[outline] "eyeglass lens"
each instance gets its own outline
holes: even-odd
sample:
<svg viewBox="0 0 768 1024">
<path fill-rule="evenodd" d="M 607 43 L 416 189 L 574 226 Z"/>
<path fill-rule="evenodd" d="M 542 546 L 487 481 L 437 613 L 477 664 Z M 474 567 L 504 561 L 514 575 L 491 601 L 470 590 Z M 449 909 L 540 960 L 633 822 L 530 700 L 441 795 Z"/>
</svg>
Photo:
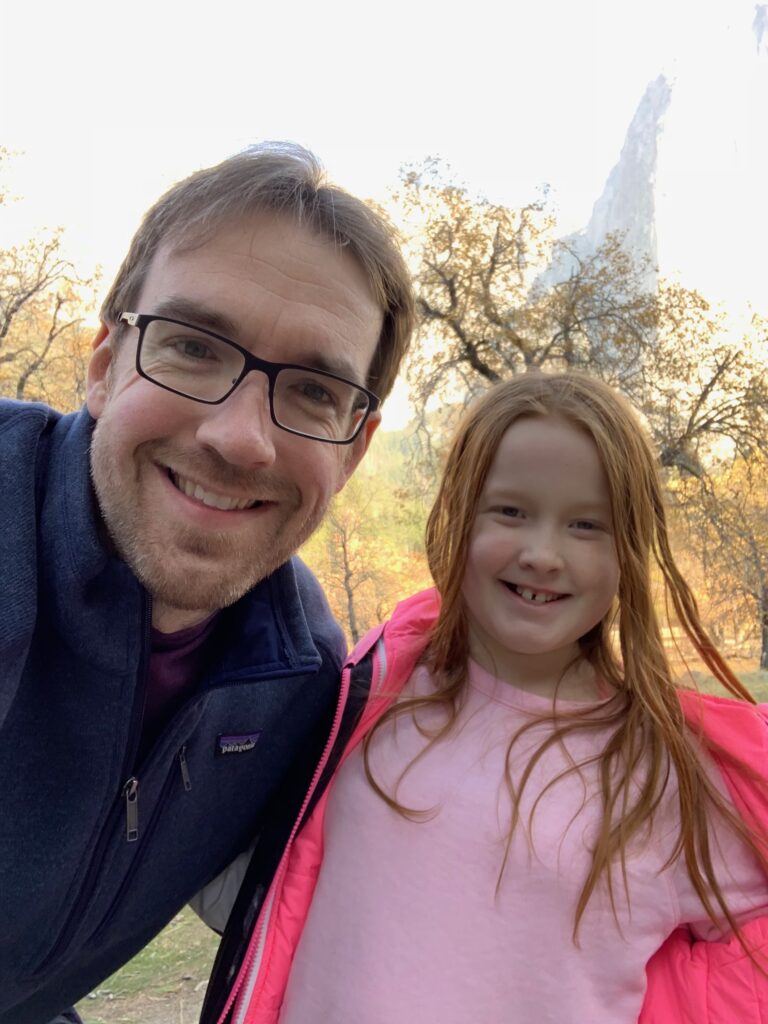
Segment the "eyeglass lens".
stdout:
<svg viewBox="0 0 768 1024">
<path fill-rule="evenodd" d="M 185 396 L 207 402 L 218 402 L 230 392 L 243 370 L 246 359 L 237 348 L 204 332 L 166 321 L 155 320 L 146 325 L 139 358 L 141 370 L 151 380 Z M 351 383 L 307 369 L 283 368 L 276 375 L 272 399 L 274 418 L 281 426 L 321 440 L 344 441 L 353 436 L 368 407 L 367 394 Z"/>
</svg>

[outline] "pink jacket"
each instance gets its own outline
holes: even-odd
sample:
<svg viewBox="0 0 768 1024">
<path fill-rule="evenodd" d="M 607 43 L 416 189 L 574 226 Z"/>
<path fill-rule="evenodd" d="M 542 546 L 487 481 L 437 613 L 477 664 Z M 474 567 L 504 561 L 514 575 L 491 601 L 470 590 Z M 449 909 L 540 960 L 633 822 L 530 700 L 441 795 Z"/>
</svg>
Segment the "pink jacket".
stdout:
<svg viewBox="0 0 768 1024">
<path fill-rule="evenodd" d="M 323 821 L 331 786 L 327 788 L 299 833 L 297 824 L 279 865 L 253 931 L 247 952 L 220 1019 L 220 1024 L 277 1024 L 292 961 L 310 907 L 323 856 Z M 686 929 L 677 930 L 647 964 L 647 993 L 639 1024 L 768 1024 L 768 979 L 760 975 L 735 939 L 723 942 L 694 942 Z M 429 589 L 399 604 L 387 625 L 374 628 L 354 649 L 343 672 L 342 691 L 347 694 L 352 668 L 371 655 L 372 682 L 368 704 L 339 762 L 357 745 L 407 681 L 422 654 L 440 603 L 436 592 Z M 725 750 L 735 752 L 750 767 L 763 775 L 768 764 L 768 707 L 756 708 L 739 701 L 684 692 L 680 695 L 687 720 Z M 768 837 L 768 792 L 751 784 L 716 758 L 734 803 L 744 819 Z M 744 935 L 753 949 L 768 952 L 768 918 L 758 918 L 744 927 Z"/>
</svg>

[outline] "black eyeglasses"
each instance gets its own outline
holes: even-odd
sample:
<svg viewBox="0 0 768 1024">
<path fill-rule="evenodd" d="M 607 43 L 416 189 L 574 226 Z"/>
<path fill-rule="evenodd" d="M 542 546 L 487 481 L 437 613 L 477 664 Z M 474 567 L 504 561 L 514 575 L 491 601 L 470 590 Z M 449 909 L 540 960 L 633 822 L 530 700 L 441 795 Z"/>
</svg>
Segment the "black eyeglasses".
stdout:
<svg viewBox="0 0 768 1024">
<path fill-rule="evenodd" d="M 299 365 L 264 361 L 228 339 L 184 322 L 161 316 L 121 312 L 116 319 L 139 330 L 135 369 L 141 376 L 160 387 L 189 399 L 206 404 L 219 404 L 227 399 L 251 370 L 261 372 L 268 378 L 271 419 L 276 426 L 293 434 L 333 444 L 349 444 L 356 438 L 370 413 L 376 410 L 381 401 L 374 393 L 335 374 Z"/>
</svg>

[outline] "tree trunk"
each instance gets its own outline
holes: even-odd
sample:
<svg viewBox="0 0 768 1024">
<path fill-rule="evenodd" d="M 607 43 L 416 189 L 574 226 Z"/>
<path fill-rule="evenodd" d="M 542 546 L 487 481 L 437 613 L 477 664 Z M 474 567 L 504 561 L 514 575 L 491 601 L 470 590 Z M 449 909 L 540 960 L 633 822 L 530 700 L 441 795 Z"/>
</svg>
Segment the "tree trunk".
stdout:
<svg viewBox="0 0 768 1024">
<path fill-rule="evenodd" d="M 346 540 L 344 537 L 341 544 L 343 560 L 343 583 L 347 605 L 347 612 L 349 627 L 353 645 L 357 644 L 360 638 L 356 615 L 354 600 L 354 589 L 352 585 L 353 573 L 350 564 L 347 548 Z"/>
<path fill-rule="evenodd" d="M 761 638 L 762 644 L 761 649 L 760 666 L 761 670 L 768 670 L 768 583 L 762 585 L 760 614 L 761 620 Z"/>
</svg>

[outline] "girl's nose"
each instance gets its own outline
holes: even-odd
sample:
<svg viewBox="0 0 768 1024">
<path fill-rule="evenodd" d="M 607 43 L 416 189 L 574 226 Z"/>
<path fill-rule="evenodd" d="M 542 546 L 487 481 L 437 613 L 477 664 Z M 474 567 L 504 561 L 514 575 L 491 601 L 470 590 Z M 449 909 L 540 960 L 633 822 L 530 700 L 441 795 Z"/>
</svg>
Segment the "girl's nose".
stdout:
<svg viewBox="0 0 768 1024">
<path fill-rule="evenodd" d="M 551 572 L 561 569 L 563 565 L 563 559 L 554 537 L 546 531 L 534 534 L 528 538 L 527 542 L 520 552 L 519 559 L 521 566 L 540 572 Z"/>
</svg>

